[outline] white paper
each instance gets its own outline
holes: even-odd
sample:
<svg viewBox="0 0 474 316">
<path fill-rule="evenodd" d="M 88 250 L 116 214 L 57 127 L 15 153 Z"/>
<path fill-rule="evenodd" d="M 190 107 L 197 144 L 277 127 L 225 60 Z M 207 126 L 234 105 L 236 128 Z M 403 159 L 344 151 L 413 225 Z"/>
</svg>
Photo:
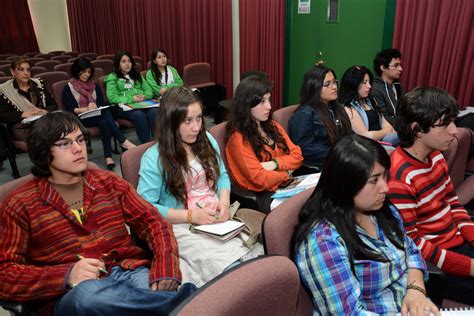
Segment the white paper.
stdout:
<svg viewBox="0 0 474 316">
<path fill-rule="evenodd" d="M 199 225 L 194 227 L 194 229 L 199 231 L 221 236 L 225 235 L 244 226 L 244 223 L 236 221 L 230 220 L 229 220 L 225 222 L 203 225 Z"/>
<path fill-rule="evenodd" d="M 108 108 L 110 106 L 104 106 L 91 110 L 78 114 L 78 117 L 81 119 L 83 119 L 97 116 L 101 114 L 101 110 L 104 109 Z"/>
</svg>

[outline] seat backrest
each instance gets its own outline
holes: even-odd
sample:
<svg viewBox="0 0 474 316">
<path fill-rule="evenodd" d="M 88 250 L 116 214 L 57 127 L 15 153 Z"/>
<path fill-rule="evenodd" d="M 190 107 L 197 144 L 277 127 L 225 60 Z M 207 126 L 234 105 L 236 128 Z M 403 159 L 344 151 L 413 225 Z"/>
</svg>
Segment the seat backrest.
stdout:
<svg viewBox="0 0 474 316">
<path fill-rule="evenodd" d="M 314 190 L 314 188 L 311 188 L 287 200 L 274 209 L 265 217 L 262 227 L 262 232 L 264 243 L 265 253 L 272 255 L 281 255 L 290 258 L 291 254 L 291 240 L 296 227 L 298 224 L 298 217 L 300 209 L 308 199 Z M 305 288 L 301 284 L 299 291 L 297 309 L 297 315 L 310 315 L 313 309 L 311 297 Z"/>
<path fill-rule="evenodd" d="M 68 55 L 74 57 L 78 57 L 79 53 L 80 52 L 74 51 L 70 51 L 65 53 Z"/>
<path fill-rule="evenodd" d="M 102 59 L 100 60 L 94 60 L 91 62 L 94 67 L 97 68 L 102 68 L 102 69 L 104 72 L 104 74 L 107 74 L 113 71 L 114 69 L 114 65 L 112 60 L 106 59 Z"/>
<path fill-rule="evenodd" d="M 192 88 L 197 86 L 205 84 L 212 83 L 212 78 L 211 67 L 209 63 L 203 62 L 199 62 L 195 63 L 192 63 L 184 66 L 183 75 L 183 80 L 185 85 Z"/>
<path fill-rule="evenodd" d="M 105 76 L 104 74 L 103 76 L 99 77 L 97 81 L 102 91 L 104 98 L 104 99 L 107 103 L 108 101 L 106 93 Z"/>
<path fill-rule="evenodd" d="M 43 67 L 47 69 L 47 71 L 54 71 L 54 67 L 57 65 L 61 64 L 61 62 L 57 60 L 44 60 L 46 61 L 41 61 L 36 63 L 35 66 Z"/>
<path fill-rule="evenodd" d="M 142 69 L 142 64 L 137 62 L 135 65 L 135 68 L 138 73 L 141 73 Z"/>
<path fill-rule="evenodd" d="M 67 55 L 58 55 L 60 56 L 55 56 L 50 59 L 53 60 L 57 60 L 61 62 L 62 63 L 67 63 L 69 59 L 73 58 L 73 56 Z"/>
<path fill-rule="evenodd" d="M 98 67 L 94 69 L 94 76 L 92 77 L 92 81 L 93 80 L 98 83 L 98 81 L 100 77 L 104 77 L 104 70 L 102 68 Z"/>
<path fill-rule="evenodd" d="M 63 64 L 55 65 L 54 67 L 54 71 L 63 71 L 67 73 L 68 73 L 69 76 L 71 76 L 71 69 L 72 63 L 61 63 Z"/>
<path fill-rule="evenodd" d="M 0 54 L 0 59 L 5 60 L 11 57 L 14 57 L 18 55 L 16 54 L 12 54 L 8 53 L 6 54 Z"/>
<path fill-rule="evenodd" d="M 113 61 L 115 55 L 113 54 L 103 54 L 105 55 L 101 55 L 97 56 L 96 60 L 109 60 Z"/>
<path fill-rule="evenodd" d="M 41 53 L 42 52 L 27 52 L 29 53 L 25 53 L 24 55 L 30 58 L 32 58 Z"/>
<path fill-rule="evenodd" d="M 97 57 L 97 53 L 90 52 L 92 53 L 82 53 L 77 56 L 80 57 L 86 57 L 90 59 L 91 61 L 96 59 Z"/>
<path fill-rule="evenodd" d="M 66 62 L 70 63 L 73 63 L 78 57 L 73 57 L 67 60 L 69 61 Z"/>
<path fill-rule="evenodd" d="M 13 79 L 13 77 L 11 76 L 2 76 L 4 77 L 0 77 L 0 84 L 1 84 L 11 79 Z"/>
<path fill-rule="evenodd" d="M 28 58 L 28 62 L 29 61 L 31 66 L 35 66 L 37 62 L 46 60 L 42 58 L 37 58 L 33 57 L 35 58 Z"/>
<path fill-rule="evenodd" d="M 0 65 L 10 65 L 11 63 L 11 61 L 5 60 L 0 60 Z"/>
<path fill-rule="evenodd" d="M 34 75 L 42 73 L 47 72 L 47 69 L 43 67 L 33 66 L 35 67 L 31 67 L 31 76 L 36 76 Z"/>
<path fill-rule="evenodd" d="M 229 169 L 227 163 L 226 155 L 225 151 L 227 139 L 226 138 L 226 133 L 227 121 L 226 121 L 212 127 L 209 131 L 209 133 L 213 136 L 217 143 L 220 151 L 221 157 L 225 165 L 227 170 L 229 171 Z"/>
<path fill-rule="evenodd" d="M 127 181 L 135 188 L 137 188 L 139 177 L 139 173 L 141 158 L 147 149 L 155 143 L 153 142 L 149 142 L 127 150 L 121 155 L 120 162 L 121 170 L 123 179 Z"/>
<path fill-rule="evenodd" d="M 61 71 L 53 71 L 49 72 L 46 72 L 35 75 L 34 78 L 39 78 L 44 82 L 45 86 L 52 95 L 53 93 L 52 85 L 56 82 L 69 79 L 69 75 L 65 72 Z"/>
<path fill-rule="evenodd" d="M 52 58 L 53 57 L 55 56 L 53 54 L 45 53 L 46 54 L 41 53 L 36 55 L 33 57 L 37 57 L 42 58 L 46 60 L 48 60 Z"/>
<path fill-rule="evenodd" d="M 298 107 L 300 105 L 296 105 L 286 106 L 286 107 L 279 109 L 272 114 L 272 119 L 278 122 L 284 128 L 287 133 L 288 131 L 288 122 L 291 117 Z"/>
<path fill-rule="evenodd" d="M 133 56 L 133 60 L 134 59 L 136 63 L 140 63 L 142 65 L 144 64 L 144 60 L 143 57 L 137 56 Z"/>
<path fill-rule="evenodd" d="M 300 279 L 295 265 L 287 258 L 280 256 L 268 256 L 255 259 L 242 264 L 226 272 L 209 282 L 180 304 L 170 315 L 181 315 L 179 316 L 204 314 L 209 316 L 228 315 L 296 315 L 296 305 Z"/>
<path fill-rule="evenodd" d="M 0 77 L 4 77 L 5 75 L 6 74 L 2 71 L 0 71 Z"/>
<path fill-rule="evenodd" d="M 7 75 L 11 75 L 11 70 L 10 72 L 11 67 L 9 62 L 8 64 L 0 65 L 0 71 L 4 72 Z"/>
<path fill-rule="evenodd" d="M 58 50 L 54 51 L 51 51 L 47 53 L 52 54 L 55 56 L 59 56 L 65 54 L 65 51 L 63 50 Z"/>
<path fill-rule="evenodd" d="M 52 88 L 53 92 L 53 96 L 55 100 L 59 110 L 65 111 L 65 108 L 62 102 L 62 92 L 65 86 L 69 81 L 69 79 L 67 80 L 63 80 L 53 83 Z"/>
</svg>

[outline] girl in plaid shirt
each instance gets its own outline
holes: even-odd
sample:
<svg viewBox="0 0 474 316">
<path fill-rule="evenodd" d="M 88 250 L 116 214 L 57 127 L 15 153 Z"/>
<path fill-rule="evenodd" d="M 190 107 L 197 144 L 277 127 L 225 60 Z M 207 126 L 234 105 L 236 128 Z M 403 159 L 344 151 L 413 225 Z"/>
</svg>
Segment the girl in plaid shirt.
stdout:
<svg viewBox="0 0 474 316">
<path fill-rule="evenodd" d="M 426 267 L 418 249 L 404 231 L 398 211 L 386 198 L 388 188 L 386 182 L 386 172 L 390 167 L 390 159 L 382 146 L 375 141 L 358 135 L 351 135 L 344 138 L 329 151 L 319 183 L 313 194 L 303 207 L 299 216 L 300 222 L 293 238 L 296 263 L 304 284 L 313 295 L 313 314 L 361 315 L 392 314 L 400 312 L 405 315 L 409 311 L 411 315 L 423 315 L 430 312 L 439 315 L 438 309 L 426 296 L 423 277 L 426 273 Z"/>
</svg>

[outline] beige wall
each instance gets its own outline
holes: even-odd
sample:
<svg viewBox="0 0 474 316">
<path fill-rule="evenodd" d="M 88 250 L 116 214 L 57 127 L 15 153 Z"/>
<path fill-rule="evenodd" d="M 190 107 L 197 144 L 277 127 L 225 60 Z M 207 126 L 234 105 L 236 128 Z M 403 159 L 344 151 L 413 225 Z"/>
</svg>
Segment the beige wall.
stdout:
<svg viewBox="0 0 474 316">
<path fill-rule="evenodd" d="M 31 15 L 40 51 L 44 53 L 56 50 L 61 50 L 70 51 L 71 49 L 69 29 L 66 0 L 28 0 Z"/>
</svg>

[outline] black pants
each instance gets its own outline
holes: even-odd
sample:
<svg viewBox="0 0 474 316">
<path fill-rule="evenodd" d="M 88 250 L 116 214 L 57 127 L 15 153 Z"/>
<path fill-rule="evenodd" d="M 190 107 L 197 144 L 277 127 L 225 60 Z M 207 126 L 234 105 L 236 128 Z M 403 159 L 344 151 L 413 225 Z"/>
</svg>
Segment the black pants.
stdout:
<svg viewBox="0 0 474 316">
<path fill-rule="evenodd" d="M 461 303 L 474 306 L 474 277 L 462 277 L 449 275 L 447 276 L 448 282 L 448 286 L 445 297 L 448 299 Z M 474 247 L 466 243 L 462 245 L 448 250 L 461 254 L 465 255 L 471 258 L 474 258 Z"/>
</svg>

